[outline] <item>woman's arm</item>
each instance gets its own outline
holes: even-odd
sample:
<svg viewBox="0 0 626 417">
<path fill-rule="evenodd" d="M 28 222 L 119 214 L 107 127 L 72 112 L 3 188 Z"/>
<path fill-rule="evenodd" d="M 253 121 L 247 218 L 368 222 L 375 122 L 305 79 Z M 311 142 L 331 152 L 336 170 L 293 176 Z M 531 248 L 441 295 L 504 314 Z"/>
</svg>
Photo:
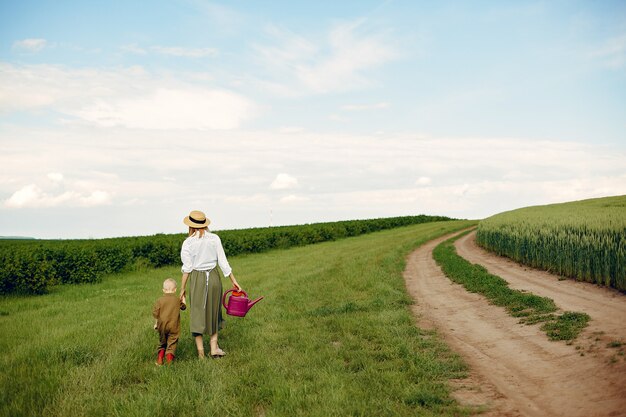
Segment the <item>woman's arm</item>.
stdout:
<svg viewBox="0 0 626 417">
<path fill-rule="evenodd" d="M 242 288 L 238 283 L 233 273 L 231 272 L 229 276 L 230 279 L 233 284 L 234 287 L 237 288 L 238 291 L 242 291 Z"/>
<path fill-rule="evenodd" d="M 185 272 L 182 275 L 181 283 L 180 300 L 186 303 L 185 297 L 186 289 L 186 285 L 189 275 L 190 274 Z"/>
<path fill-rule="evenodd" d="M 218 264 L 222 270 L 224 275 L 229 277 L 233 285 L 239 292 L 243 289 L 238 283 L 234 275 L 226 257 L 225 252 L 222 245 L 221 240 L 216 234 L 217 242 L 216 248 L 217 252 L 217 258 Z"/>
<path fill-rule="evenodd" d="M 181 249 L 181 260 L 183 265 L 181 269 L 182 275 L 181 283 L 180 300 L 184 303 L 186 303 L 185 297 L 186 289 L 186 285 L 189 275 L 192 270 L 192 261 L 190 252 L 189 248 L 188 239 L 183 242 Z"/>
</svg>

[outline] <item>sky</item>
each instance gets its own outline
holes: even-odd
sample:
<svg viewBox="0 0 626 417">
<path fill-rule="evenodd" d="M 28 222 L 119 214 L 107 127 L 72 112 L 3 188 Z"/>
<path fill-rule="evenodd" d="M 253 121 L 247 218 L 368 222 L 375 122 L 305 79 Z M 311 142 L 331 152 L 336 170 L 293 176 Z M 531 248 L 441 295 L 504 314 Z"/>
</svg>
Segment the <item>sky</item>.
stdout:
<svg viewBox="0 0 626 417">
<path fill-rule="evenodd" d="M 422 214 L 478 219 L 520 207 L 626 194 L 626 1 L 314 1 L 66 1 L 0 0 L 0 236 L 29 236 L 39 238 L 93 238 L 186 232 L 182 220 L 191 210 L 204 210 L 214 230 Z"/>
</svg>

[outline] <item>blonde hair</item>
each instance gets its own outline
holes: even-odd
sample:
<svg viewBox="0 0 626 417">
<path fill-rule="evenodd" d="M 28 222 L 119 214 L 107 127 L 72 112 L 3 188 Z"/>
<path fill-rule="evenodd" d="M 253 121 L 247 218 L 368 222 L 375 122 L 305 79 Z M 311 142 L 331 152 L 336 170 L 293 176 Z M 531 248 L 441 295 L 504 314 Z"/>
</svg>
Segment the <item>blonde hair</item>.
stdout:
<svg viewBox="0 0 626 417">
<path fill-rule="evenodd" d="M 163 285 L 163 289 L 167 291 L 176 290 L 177 286 L 177 284 L 175 280 L 171 278 L 168 278 L 164 280 Z"/>
<path fill-rule="evenodd" d="M 189 229 L 188 236 L 190 237 L 196 234 L 196 232 L 199 232 L 199 236 L 197 237 L 201 238 L 204 237 L 205 232 L 208 232 L 208 226 L 206 226 L 202 228 L 195 228 L 189 227 Z"/>
</svg>

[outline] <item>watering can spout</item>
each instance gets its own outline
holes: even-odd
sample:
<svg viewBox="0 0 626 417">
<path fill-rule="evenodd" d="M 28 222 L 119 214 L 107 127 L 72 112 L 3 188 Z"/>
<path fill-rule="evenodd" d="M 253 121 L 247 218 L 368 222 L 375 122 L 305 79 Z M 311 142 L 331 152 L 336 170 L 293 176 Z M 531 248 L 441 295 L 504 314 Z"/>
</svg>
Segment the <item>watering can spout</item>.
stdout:
<svg viewBox="0 0 626 417">
<path fill-rule="evenodd" d="M 257 302 L 261 301 L 264 297 L 262 296 L 254 300 L 249 302 L 248 305 L 248 309 L 252 308 Z"/>
</svg>

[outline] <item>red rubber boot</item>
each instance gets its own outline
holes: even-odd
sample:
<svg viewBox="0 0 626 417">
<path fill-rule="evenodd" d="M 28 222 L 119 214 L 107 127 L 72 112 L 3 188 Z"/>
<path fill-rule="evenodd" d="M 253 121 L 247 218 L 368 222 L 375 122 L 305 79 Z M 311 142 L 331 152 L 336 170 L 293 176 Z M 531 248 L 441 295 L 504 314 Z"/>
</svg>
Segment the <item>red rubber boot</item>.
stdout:
<svg viewBox="0 0 626 417">
<path fill-rule="evenodd" d="M 166 356 L 166 360 L 168 365 L 172 363 L 175 357 L 173 354 L 169 353 Z"/>
<path fill-rule="evenodd" d="M 157 360 L 156 361 L 156 365 L 160 365 L 159 366 L 163 365 L 163 361 L 165 354 L 165 349 L 162 348 L 158 350 Z"/>
</svg>

